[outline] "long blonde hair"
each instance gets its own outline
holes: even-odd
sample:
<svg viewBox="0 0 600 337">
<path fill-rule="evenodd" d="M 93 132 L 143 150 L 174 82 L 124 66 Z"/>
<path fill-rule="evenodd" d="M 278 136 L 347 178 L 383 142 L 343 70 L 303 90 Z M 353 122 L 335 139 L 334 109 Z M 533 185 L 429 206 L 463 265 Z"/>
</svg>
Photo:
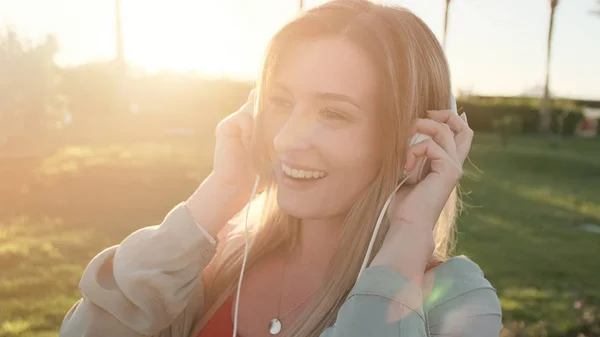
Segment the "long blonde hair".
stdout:
<svg viewBox="0 0 600 337">
<path fill-rule="evenodd" d="M 384 138 L 383 160 L 380 172 L 354 204 L 345 219 L 335 253 L 332 258 L 324 286 L 300 317 L 290 327 L 285 336 L 317 336 L 334 323 L 338 311 L 355 282 L 368 246 L 377 218 L 386 200 L 402 177 L 410 125 L 428 110 L 448 109 L 451 88 L 448 65 L 443 51 L 435 36 L 423 21 L 406 9 L 381 6 L 365 0 L 336 0 L 307 11 L 280 29 L 272 39 L 266 51 L 262 73 L 257 85 L 255 138 L 253 144 L 255 162 L 263 179 L 269 181 L 266 189 L 251 205 L 258 215 L 252 222 L 248 233 L 250 245 L 246 271 L 267 255 L 295 249 L 300 231 L 300 220 L 284 213 L 277 207 L 276 196 L 277 187 L 268 174 L 269 161 L 262 135 L 262 111 L 264 107 L 264 90 L 279 66 L 284 54 L 296 43 L 328 36 L 338 36 L 347 39 L 363 49 L 378 68 L 382 86 L 379 106 L 382 133 Z M 244 254 L 244 226 L 234 226 L 227 233 L 211 266 L 214 274 L 205 293 L 205 309 L 200 325 L 204 325 L 236 288 Z M 434 229 L 435 248 L 431 261 L 443 261 L 450 256 L 454 242 L 454 220 L 458 202 L 456 188 L 448 201 Z M 389 226 L 389 220 L 385 219 L 380 228 L 371 258 L 378 252 Z"/>
</svg>

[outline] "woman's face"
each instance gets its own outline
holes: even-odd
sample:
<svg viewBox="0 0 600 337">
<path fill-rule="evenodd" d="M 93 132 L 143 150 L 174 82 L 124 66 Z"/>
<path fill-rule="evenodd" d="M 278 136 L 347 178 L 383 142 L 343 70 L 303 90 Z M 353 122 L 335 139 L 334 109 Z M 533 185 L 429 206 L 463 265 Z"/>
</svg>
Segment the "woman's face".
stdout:
<svg viewBox="0 0 600 337">
<path fill-rule="evenodd" d="M 288 51 L 266 89 L 266 108 L 264 114 L 265 135 L 272 144 L 274 174 L 278 187 L 277 199 L 280 208 L 285 212 L 301 219 L 320 219 L 344 216 L 361 193 L 377 175 L 381 164 L 380 126 L 377 114 L 378 80 L 375 67 L 363 51 L 347 40 L 340 38 L 327 38 L 300 44 Z"/>
</svg>

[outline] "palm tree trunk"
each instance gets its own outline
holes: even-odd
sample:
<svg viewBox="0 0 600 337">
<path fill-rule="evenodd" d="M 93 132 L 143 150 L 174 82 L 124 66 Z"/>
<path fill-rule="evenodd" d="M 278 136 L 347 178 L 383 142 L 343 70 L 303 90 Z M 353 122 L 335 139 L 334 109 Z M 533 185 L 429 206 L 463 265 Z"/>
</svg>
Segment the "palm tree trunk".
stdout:
<svg viewBox="0 0 600 337">
<path fill-rule="evenodd" d="M 122 28 L 121 15 L 121 0 L 115 0 L 115 30 L 116 56 L 116 60 L 119 67 L 122 67 L 125 63 L 124 59 L 123 40 Z"/>
<path fill-rule="evenodd" d="M 551 0 L 551 9 L 547 43 L 547 53 L 545 81 L 544 91 L 544 95 L 541 103 L 540 118 L 539 122 L 538 131 L 546 134 L 551 132 L 552 112 L 552 108 L 549 89 L 550 62 L 551 56 L 551 46 L 553 31 L 553 27 L 555 12 L 558 0 Z"/>
<path fill-rule="evenodd" d="M 127 72 L 124 52 L 122 27 L 121 8 L 121 0 L 115 0 L 115 29 L 116 67 L 115 82 L 116 88 L 116 105 L 118 114 L 123 114 L 127 112 L 129 103 L 127 91 Z"/>
<path fill-rule="evenodd" d="M 444 21 L 443 34 L 443 46 L 444 50 L 446 46 L 447 28 L 448 20 L 449 8 L 451 1 L 452 0 L 446 0 L 445 13 Z"/>
<path fill-rule="evenodd" d="M 299 0 L 299 11 L 303 11 L 303 0 Z"/>
</svg>

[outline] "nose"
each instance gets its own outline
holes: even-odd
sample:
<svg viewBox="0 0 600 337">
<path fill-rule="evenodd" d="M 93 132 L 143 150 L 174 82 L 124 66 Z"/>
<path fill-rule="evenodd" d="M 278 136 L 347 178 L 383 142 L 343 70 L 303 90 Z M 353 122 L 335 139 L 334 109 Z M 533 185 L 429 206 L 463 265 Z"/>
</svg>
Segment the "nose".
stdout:
<svg viewBox="0 0 600 337">
<path fill-rule="evenodd" d="M 296 111 L 291 114 L 283 124 L 273 140 L 275 151 L 279 154 L 283 154 L 287 152 L 307 150 L 311 147 L 311 134 L 316 122 Z"/>
</svg>

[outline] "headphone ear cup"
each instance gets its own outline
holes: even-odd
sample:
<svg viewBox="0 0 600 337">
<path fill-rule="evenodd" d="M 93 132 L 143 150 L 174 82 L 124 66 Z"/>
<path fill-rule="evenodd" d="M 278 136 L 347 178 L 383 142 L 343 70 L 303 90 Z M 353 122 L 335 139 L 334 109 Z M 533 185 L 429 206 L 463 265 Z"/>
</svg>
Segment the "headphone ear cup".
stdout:
<svg viewBox="0 0 600 337">
<path fill-rule="evenodd" d="M 458 115 L 458 110 L 456 100 L 454 96 L 451 91 L 450 96 L 450 110 L 454 112 L 454 113 Z"/>
</svg>

